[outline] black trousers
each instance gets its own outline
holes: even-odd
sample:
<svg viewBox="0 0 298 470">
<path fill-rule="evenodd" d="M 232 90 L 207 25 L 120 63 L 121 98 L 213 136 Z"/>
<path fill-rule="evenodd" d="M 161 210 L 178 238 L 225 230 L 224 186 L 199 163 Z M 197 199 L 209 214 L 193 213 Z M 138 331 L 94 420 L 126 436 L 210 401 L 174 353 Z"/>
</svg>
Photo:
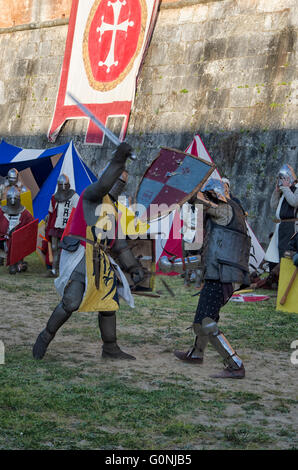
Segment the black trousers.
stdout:
<svg viewBox="0 0 298 470">
<path fill-rule="evenodd" d="M 217 322 L 218 322 L 219 318 L 219 313 L 220 309 L 229 299 L 233 293 L 233 287 L 232 283 L 223 283 L 218 280 L 205 280 L 203 288 L 201 292 L 196 312 L 194 319 L 194 323 L 202 323 L 202 320 L 207 317 L 211 318 Z"/>
</svg>

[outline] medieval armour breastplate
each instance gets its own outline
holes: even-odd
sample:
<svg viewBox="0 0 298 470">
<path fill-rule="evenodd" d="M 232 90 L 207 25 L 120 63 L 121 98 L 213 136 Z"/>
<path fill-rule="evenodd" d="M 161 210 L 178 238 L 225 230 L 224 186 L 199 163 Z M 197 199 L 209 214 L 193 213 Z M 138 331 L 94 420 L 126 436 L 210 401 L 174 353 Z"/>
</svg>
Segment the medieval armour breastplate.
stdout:
<svg viewBox="0 0 298 470">
<path fill-rule="evenodd" d="M 288 203 L 285 196 L 281 205 L 279 216 L 281 220 L 283 219 L 287 219 L 294 218 L 295 216 L 296 209 Z M 295 184 L 291 186 L 290 189 L 293 192 L 291 193 L 295 193 L 296 189 L 297 189 L 295 185 Z"/>
<path fill-rule="evenodd" d="M 218 225 L 209 219 L 209 231 L 205 261 L 205 279 L 215 280 L 219 280 L 224 283 L 228 283 L 233 282 L 243 284 L 248 284 L 250 244 L 250 237 L 248 236 L 244 217 L 239 206 L 234 202 L 229 199 L 229 203 L 233 210 L 233 217 L 230 223 L 226 226 Z"/>
</svg>

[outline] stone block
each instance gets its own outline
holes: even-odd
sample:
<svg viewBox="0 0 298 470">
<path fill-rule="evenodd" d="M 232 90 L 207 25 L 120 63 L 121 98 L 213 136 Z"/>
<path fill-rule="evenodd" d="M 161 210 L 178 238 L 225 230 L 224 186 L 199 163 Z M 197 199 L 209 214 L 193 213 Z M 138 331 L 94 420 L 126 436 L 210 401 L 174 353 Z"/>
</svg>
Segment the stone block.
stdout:
<svg viewBox="0 0 298 470">
<path fill-rule="evenodd" d="M 157 43 L 152 43 L 149 49 L 147 58 L 150 62 L 151 66 L 155 66 L 163 64 L 167 55 L 168 44 L 164 43 L 156 44 Z"/>
<path fill-rule="evenodd" d="M 195 41 L 191 43 L 187 43 L 185 53 L 185 59 L 186 63 L 198 63 L 204 60 L 204 42 L 202 41 Z"/>
<path fill-rule="evenodd" d="M 0 80 L 0 105 L 4 105 L 7 101 L 5 94 L 5 86 L 4 82 Z"/>
<path fill-rule="evenodd" d="M 181 41 L 186 42 L 192 42 L 203 38 L 202 29 L 200 25 L 201 24 L 191 23 L 185 27 L 181 27 Z"/>
<path fill-rule="evenodd" d="M 169 43 L 169 37 L 171 44 L 176 43 L 181 41 L 181 39 L 182 29 L 175 24 L 171 25 L 164 25 L 159 28 L 155 30 L 154 37 L 154 41 L 155 39 L 158 43 L 162 42 Z"/>
<path fill-rule="evenodd" d="M 153 80 L 152 81 L 152 94 L 158 94 L 163 93 L 168 94 L 170 89 L 172 80 L 173 80 L 173 77 L 171 77 L 163 76 L 161 79 L 157 78 Z"/>
<path fill-rule="evenodd" d="M 243 37 L 234 36 L 226 38 L 227 42 L 227 44 L 225 53 L 225 57 L 229 58 L 238 57 L 242 57 L 247 55 L 248 45 L 248 41 L 246 36 Z"/>
<path fill-rule="evenodd" d="M 229 106 L 230 100 L 230 90 L 224 89 L 222 89 L 217 91 L 211 90 L 210 89 L 207 93 L 207 107 L 210 108 L 225 108 Z"/>
<path fill-rule="evenodd" d="M 252 97 L 252 89 L 250 88 L 233 88 L 230 93 L 230 98 L 229 107 L 234 108 L 238 108 L 249 107 L 251 103 Z"/>
<path fill-rule="evenodd" d="M 193 93 L 182 93 L 180 92 L 175 95 L 175 99 L 173 103 L 173 111 L 177 113 L 183 113 L 187 112 L 188 115 L 190 108 L 191 110 L 193 99 Z"/>
<path fill-rule="evenodd" d="M 192 9 L 192 19 L 189 20 L 195 23 L 198 23 L 205 22 L 208 18 L 208 12 L 209 8 L 208 5 L 199 4 L 193 8 Z"/>
<path fill-rule="evenodd" d="M 285 9 L 290 8 L 297 6 L 296 0 L 270 0 L 270 3 L 266 0 L 258 0 L 258 3 L 256 7 L 256 10 L 262 12 L 277 12 Z"/>
<path fill-rule="evenodd" d="M 40 43 L 39 48 L 39 56 L 42 57 L 47 57 L 51 55 L 52 41 L 48 41 L 50 40 Z"/>
<path fill-rule="evenodd" d="M 188 25 L 193 22 L 194 22 L 194 15 L 195 9 L 192 7 L 186 7 L 181 9 L 179 12 L 178 21 L 179 26 L 181 24 L 189 26 Z"/>
<path fill-rule="evenodd" d="M 169 112 L 174 110 L 175 108 L 174 102 L 173 95 L 166 94 L 162 93 L 163 94 L 158 94 L 152 95 L 151 102 L 151 107 L 145 108 L 150 110 L 153 115 L 156 114 L 156 115 L 160 113 L 161 112 Z"/>
<path fill-rule="evenodd" d="M 206 61 L 210 61 L 222 59 L 224 56 L 225 58 L 227 44 L 225 39 L 218 39 L 216 40 L 206 40 L 204 46 L 204 60 Z"/>
</svg>

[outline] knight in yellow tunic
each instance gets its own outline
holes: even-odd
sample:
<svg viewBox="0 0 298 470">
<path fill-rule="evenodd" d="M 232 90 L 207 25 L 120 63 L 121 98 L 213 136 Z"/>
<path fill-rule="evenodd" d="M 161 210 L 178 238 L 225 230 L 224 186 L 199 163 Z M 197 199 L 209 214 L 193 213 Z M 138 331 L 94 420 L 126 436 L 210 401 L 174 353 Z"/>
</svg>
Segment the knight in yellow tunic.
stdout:
<svg viewBox="0 0 298 470">
<path fill-rule="evenodd" d="M 133 307 L 133 300 L 130 288 L 123 271 L 129 273 L 133 283 L 138 284 L 144 277 L 144 272 L 139 262 L 132 253 L 126 240 L 117 235 L 117 211 L 115 203 L 123 190 L 125 182 L 125 163 L 132 150 L 128 144 L 122 143 L 118 148 L 111 162 L 100 176 L 98 181 L 92 184 L 83 192 L 77 205 L 70 229 L 70 235 L 63 238 L 60 262 L 59 277 L 55 281 L 55 285 L 62 299 L 51 315 L 44 330 L 39 334 L 33 347 L 33 357 L 38 360 L 43 358 L 50 343 L 59 329 L 68 319 L 74 311 L 94 311 L 98 312 L 99 327 L 103 344 L 101 357 L 117 359 L 135 359 L 135 357 L 122 351 L 117 343 L 116 332 L 116 312 L 119 307 L 119 295 L 123 298 Z"/>
</svg>

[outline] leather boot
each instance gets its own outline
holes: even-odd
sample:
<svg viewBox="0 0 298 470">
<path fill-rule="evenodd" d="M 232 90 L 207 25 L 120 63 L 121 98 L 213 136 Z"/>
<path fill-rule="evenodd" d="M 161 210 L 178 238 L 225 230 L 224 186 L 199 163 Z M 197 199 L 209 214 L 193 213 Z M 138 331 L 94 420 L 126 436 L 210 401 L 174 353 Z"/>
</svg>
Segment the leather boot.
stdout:
<svg viewBox="0 0 298 470">
<path fill-rule="evenodd" d="M 117 343 L 116 332 L 116 316 L 115 312 L 98 312 L 98 316 L 99 328 L 101 333 L 101 337 L 103 342 L 102 351 L 102 358 L 117 359 L 124 359 L 135 360 L 135 357 L 122 351 Z"/>
<path fill-rule="evenodd" d="M 15 265 L 10 265 L 9 268 L 9 274 L 14 275 L 17 273 L 17 264 L 13 264 Z"/>
<path fill-rule="evenodd" d="M 47 324 L 45 329 L 39 334 L 33 347 L 33 355 L 34 359 L 42 359 L 47 351 L 48 346 L 55 336 L 55 335 L 58 330 L 67 320 L 71 315 L 72 312 L 67 312 L 63 307 L 62 301 L 56 308 L 53 312 Z"/>
<path fill-rule="evenodd" d="M 44 356 L 46 352 L 47 348 L 49 344 L 52 340 L 54 338 L 55 334 L 51 334 L 47 329 L 44 329 L 38 336 L 35 343 L 33 347 L 33 355 L 34 359 L 42 359 Z"/>
<path fill-rule="evenodd" d="M 213 378 L 221 378 L 225 379 L 226 378 L 237 379 L 241 379 L 245 377 L 245 369 L 243 365 L 240 368 L 236 369 L 232 367 L 229 367 L 229 366 L 222 370 L 220 373 L 211 375 L 210 377 Z"/>
</svg>

